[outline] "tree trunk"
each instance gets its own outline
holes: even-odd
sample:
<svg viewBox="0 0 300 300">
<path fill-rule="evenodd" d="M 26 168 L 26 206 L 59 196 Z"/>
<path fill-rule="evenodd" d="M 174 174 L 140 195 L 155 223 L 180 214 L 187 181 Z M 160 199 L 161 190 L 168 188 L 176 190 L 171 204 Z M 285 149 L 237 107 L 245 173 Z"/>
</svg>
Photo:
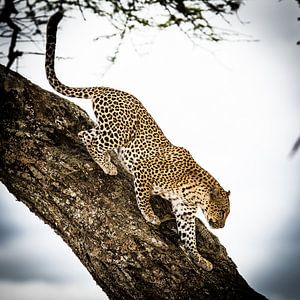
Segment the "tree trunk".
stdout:
<svg viewBox="0 0 300 300">
<path fill-rule="evenodd" d="M 0 138 L 1 144 L 0 179 L 17 199 L 27 205 L 31 211 L 54 229 L 72 249 L 110 299 L 267 299 L 250 288 L 237 271 L 236 266 L 227 255 L 225 249 L 213 235 L 199 221 L 197 225 L 197 236 L 199 251 L 214 264 L 214 269 L 210 272 L 205 271 L 194 265 L 181 248 L 174 220 L 165 221 L 158 227 L 147 224 L 141 215 L 136 204 L 131 176 L 123 169 L 114 157 L 119 172 L 117 176 L 105 175 L 80 143 L 76 133 L 82 130 L 92 127 L 93 123 L 81 109 L 72 103 L 40 88 L 19 75 L 0 66 Z M 157 197 L 153 199 L 153 208 L 160 218 L 172 212 L 168 202 Z"/>
</svg>

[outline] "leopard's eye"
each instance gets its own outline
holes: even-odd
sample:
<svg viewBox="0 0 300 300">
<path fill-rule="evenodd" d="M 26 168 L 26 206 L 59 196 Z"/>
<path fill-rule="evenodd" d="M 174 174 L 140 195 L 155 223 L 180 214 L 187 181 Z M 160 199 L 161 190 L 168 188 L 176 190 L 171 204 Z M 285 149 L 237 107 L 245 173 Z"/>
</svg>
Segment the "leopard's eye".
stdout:
<svg viewBox="0 0 300 300">
<path fill-rule="evenodd" d="M 222 209 L 219 213 L 220 214 L 220 218 L 223 219 L 225 215 L 225 213 Z"/>
</svg>

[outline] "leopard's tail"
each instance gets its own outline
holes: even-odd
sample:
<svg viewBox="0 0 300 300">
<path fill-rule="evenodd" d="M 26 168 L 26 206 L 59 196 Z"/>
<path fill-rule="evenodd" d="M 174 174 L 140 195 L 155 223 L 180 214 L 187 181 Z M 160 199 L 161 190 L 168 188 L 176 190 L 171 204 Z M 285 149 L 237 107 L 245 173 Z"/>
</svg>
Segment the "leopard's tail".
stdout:
<svg viewBox="0 0 300 300">
<path fill-rule="evenodd" d="M 47 78 L 51 86 L 58 92 L 66 96 L 82 98 L 90 98 L 91 93 L 94 88 L 87 88 L 69 87 L 60 82 L 57 77 L 55 71 L 55 57 L 56 39 L 57 27 L 63 16 L 63 14 L 60 10 L 50 17 L 48 22 L 46 40 L 47 38 L 46 47 L 46 53 L 45 66 Z"/>
</svg>

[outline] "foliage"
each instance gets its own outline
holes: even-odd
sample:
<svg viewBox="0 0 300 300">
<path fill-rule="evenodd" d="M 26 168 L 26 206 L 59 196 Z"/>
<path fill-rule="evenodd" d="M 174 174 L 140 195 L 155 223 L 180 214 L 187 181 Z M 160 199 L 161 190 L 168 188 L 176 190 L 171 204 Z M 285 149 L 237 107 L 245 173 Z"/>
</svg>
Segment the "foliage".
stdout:
<svg viewBox="0 0 300 300">
<path fill-rule="evenodd" d="M 100 1 L 92 0 L 3 0 L 0 13 L 0 38 L 6 38 L 10 44 L 8 53 L 2 53 L 2 57 L 7 55 L 8 59 L 7 67 L 11 66 L 17 57 L 21 56 L 23 52 L 16 50 L 19 44 L 25 41 L 34 42 L 38 39 L 42 38 L 49 15 L 61 8 L 67 11 L 79 9 L 83 15 L 87 10 L 101 17 L 108 19 L 115 29 L 114 36 L 118 36 L 122 40 L 128 32 L 138 28 L 147 27 L 152 27 L 160 29 L 164 29 L 174 25 L 179 27 L 189 38 L 205 39 L 213 41 L 218 41 L 224 38 L 226 32 L 219 29 L 215 28 L 211 22 L 212 16 L 217 16 L 226 20 L 227 16 L 237 11 L 242 1 L 240 0 L 137 0 L 102 0 Z"/>
</svg>

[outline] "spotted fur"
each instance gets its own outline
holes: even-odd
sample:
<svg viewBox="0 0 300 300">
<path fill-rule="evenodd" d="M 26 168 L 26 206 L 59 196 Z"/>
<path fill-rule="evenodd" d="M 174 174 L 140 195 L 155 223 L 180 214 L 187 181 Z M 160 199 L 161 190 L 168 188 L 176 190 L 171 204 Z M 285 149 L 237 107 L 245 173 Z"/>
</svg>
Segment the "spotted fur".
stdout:
<svg viewBox="0 0 300 300">
<path fill-rule="evenodd" d="M 56 37 L 57 26 L 63 15 L 59 12 L 51 17 L 48 24 L 47 31 L 46 61 L 45 65 L 48 81 L 56 91 L 66 96 L 91 99 L 98 125 L 92 129 L 79 132 L 79 137 L 92 157 L 107 175 L 117 175 L 117 168 L 110 160 L 109 150 L 115 150 L 124 167 L 133 175 L 137 202 L 139 208 L 146 221 L 156 225 L 160 225 L 160 220 L 154 213 L 150 203 L 151 195 L 155 194 L 159 195 L 167 200 L 171 201 L 180 237 L 187 251 L 198 265 L 207 270 L 212 270 L 212 264 L 200 255 L 196 247 L 195 226 L 195 219 L 197 211 L 200 207 L 212 228 L 222 228 L 229 213 L 229 193 L 222 188 L 215 178 L 197 164 L 186 149 L 172 145 L 138 99 L 126 92 L 104 87 L 96 87 L 82 88 L 65 86 L 57 79 L 54 68 Z"/>
</svg>

